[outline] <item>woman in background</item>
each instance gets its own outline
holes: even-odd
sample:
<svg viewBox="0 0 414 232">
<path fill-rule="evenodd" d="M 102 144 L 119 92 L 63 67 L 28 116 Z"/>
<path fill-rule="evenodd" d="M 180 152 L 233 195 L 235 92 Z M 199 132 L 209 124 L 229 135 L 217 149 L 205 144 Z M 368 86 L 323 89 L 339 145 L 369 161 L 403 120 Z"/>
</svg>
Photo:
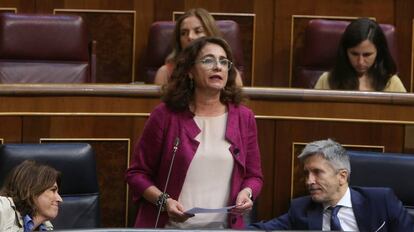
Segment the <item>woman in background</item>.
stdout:
<svg viewBox="0 0 414 232">
<path fill-rule="evenodd" d="M 163 90 L 162 103 L 152 112 L 146 123 L 143 133 L 135 146 L 132 163 L 127 172 L 126 179 L 133 193 L 133 198 L 136 202 L 141 200 L 135 224 L 136 227 L 154 228 L 154 226 L 172 228 L 194 229 L 199 228 L 244 228 L 243 215 L 253 207 L 253 199 L 259 195 L 263 184 L 255 118 L 251 110 L 241 104 L 241 89 L 235 84 L 236 72 L 232 65 L 233 59 L 230 47 L 223 39 L 215 37 L 203 37 L 194 41 L 184 49 L 176 59 L 176 66 L 169 81 Z M 218 208 L 235 205 L 230 214 L 220 213 L 197 214 L 192 217 L 184 212 L 194 207 Z M 157 211 L 162 211 L 157 225 Z M 168 174 L 171 166 L 171 175 Z"/>
<path fill-rule="evenodd" d="M 333 69 L 329 72 L 323 73 L 316 84 L 315 89 L 357 90 L 366 91 L 378 91 L 401 92 L 407 92 L 396 73 L 396 65 L 390 53 L 384 33 L 378 24 L 374 21 L 367 18 L 360 18 L 350 23 L 341 38 L 337 55 L 336 63 Z"/>
<path fill-rule="evenodd" d="M 48 221 L 57 217 L 59 204 L 63 201 L 58 192 L 58 186 L 60 183 L 60 172 L 49 166 L 37 163 L 34 161 L 26 160 L 14 168 L 5 181 L 2 189 L 0 193 L 0 231 L 11 232 L 27 232 L 37 230 L 42 231 L 53 230 L 53 225 Z"/>
<path fill-rule="evenodd" d="M 170 78 L 176 63 L 176 60 L 181 51 L 192 41 L 196 39 L 201 37 L 208 36 L 221 37 L 222 35 L 220 31 L 217 26 L 215 21 L 208 11 L 202 8 L 195 8 L 189 10 L 182 15 L 177 21 L 175 25 L 174 31 L 173 50 L 166 59 L 166 63 L 159 68 L 155 76 L 154 83 L 158 85 L 163 85 L 167 83 Z M 238 86 L 242 86 L 242 80 L 240 75 L 238 71 L 236 73 L 237 75 L 236 82 Z"/>
</svg>

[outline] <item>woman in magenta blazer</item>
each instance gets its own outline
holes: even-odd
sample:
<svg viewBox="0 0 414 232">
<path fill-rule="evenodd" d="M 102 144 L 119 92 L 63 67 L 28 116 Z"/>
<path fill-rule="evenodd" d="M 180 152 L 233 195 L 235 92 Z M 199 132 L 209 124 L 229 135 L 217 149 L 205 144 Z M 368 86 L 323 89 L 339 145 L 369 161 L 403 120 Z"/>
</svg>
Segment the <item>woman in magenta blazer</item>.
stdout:
<svg viewBox="0 0 414 232">
<path fill-rule="evenodd" d="M 232 66 L 233 59 L 230 48 L 224 40 L 214 37 L 203 37 L 194 41 L 180 54 L 170 82 L 163 89 L 163 101 L 150 115 L 140 139 L 135 145 L 132 163 L 125 176 L 133 194 L 134 202 L 140 202 L 135 226 L 150 228 L 157 227 L 166 228 L 244 228 L 243 214 L 252 209 L 254 199 L 259 195 L 263 184 L 255 118 L 251 110 L 240 104 L 242 99 L 241 90 L 235 83 L 236 72 Z M 236 205 L 228 214 L 218 213 L 189 215 L 184 212 L 194 207 L 217 208 Z M 167 177 L 172 163 L 171 174 L 167 183 Z M 158 211 L 162 212 L 156 224 Z"/>
</svg>

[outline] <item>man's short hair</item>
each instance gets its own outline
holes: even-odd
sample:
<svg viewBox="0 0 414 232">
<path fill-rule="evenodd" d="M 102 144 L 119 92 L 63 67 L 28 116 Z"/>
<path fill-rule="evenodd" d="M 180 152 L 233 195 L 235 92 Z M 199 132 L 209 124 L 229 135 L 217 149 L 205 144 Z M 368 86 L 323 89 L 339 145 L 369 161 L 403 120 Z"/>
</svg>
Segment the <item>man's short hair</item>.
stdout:
<svg viewBox="0 0 414 232">
<path fill-rule="evenodd" d="M 308 157 L 315 155 L 320 155 L 329 162 L 336 171 L 343 169 L 348 170 L 348 179 L 351 172 L 350 162 L 349 157 L 345 149 L 338 143 L 331 139 L 321 140 L 312 142 L 306 145 L 302 152 L 298 157 L 303 163 Z"/>
</svg>

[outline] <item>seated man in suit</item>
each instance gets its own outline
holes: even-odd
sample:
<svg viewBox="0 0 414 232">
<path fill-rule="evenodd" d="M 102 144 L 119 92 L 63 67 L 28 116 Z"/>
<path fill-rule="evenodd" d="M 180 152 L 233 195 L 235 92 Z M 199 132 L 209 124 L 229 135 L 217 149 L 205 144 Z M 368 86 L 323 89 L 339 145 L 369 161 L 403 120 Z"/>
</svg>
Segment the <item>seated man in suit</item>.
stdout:
<svg viewBox="0 0 414 232">
<path fill-rule="evenodd" d="M 349 157 L 344 149 L 341 145 L 330 139 L 309 143 L 298 157 L 304 165 L 304 170 L 306 178 L 306 185 L 310 195 L 292 200 L 288 213 L 269 221 L 256 223 L 249 225 L 249 229 L 275 230 L 325 230 L 362 231 L 414 231 L 414 221 L 390 188 L 379 188 L 349 187 L 348 183 L 351 171 Z"/>
</svg>

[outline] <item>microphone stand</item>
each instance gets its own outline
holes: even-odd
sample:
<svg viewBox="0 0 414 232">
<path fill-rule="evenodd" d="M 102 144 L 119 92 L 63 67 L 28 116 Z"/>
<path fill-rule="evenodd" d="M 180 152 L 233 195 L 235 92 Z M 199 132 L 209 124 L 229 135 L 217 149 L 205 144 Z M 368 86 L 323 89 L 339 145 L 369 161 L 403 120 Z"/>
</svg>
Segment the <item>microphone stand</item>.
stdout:
<svg viewBox="0 0 414 232">
<path fill-rule="evenodd" d="M 163 196 L 166 192 L 167 186 L 168 185 L 170 176 L 174 161 L 176 153 L 177 150 L 180 143 L 180 141 L 179 137 L 176 137 L 174 144 L 173 151 L 172 159 L 170 165 L 165 184 L 162 194 Z M 166 200 L 165 198 L 162 198 L 161 204 L 158 210 L 155 226 L 154 228 L 157 228 L 161 211 Z"/>
</svg>

